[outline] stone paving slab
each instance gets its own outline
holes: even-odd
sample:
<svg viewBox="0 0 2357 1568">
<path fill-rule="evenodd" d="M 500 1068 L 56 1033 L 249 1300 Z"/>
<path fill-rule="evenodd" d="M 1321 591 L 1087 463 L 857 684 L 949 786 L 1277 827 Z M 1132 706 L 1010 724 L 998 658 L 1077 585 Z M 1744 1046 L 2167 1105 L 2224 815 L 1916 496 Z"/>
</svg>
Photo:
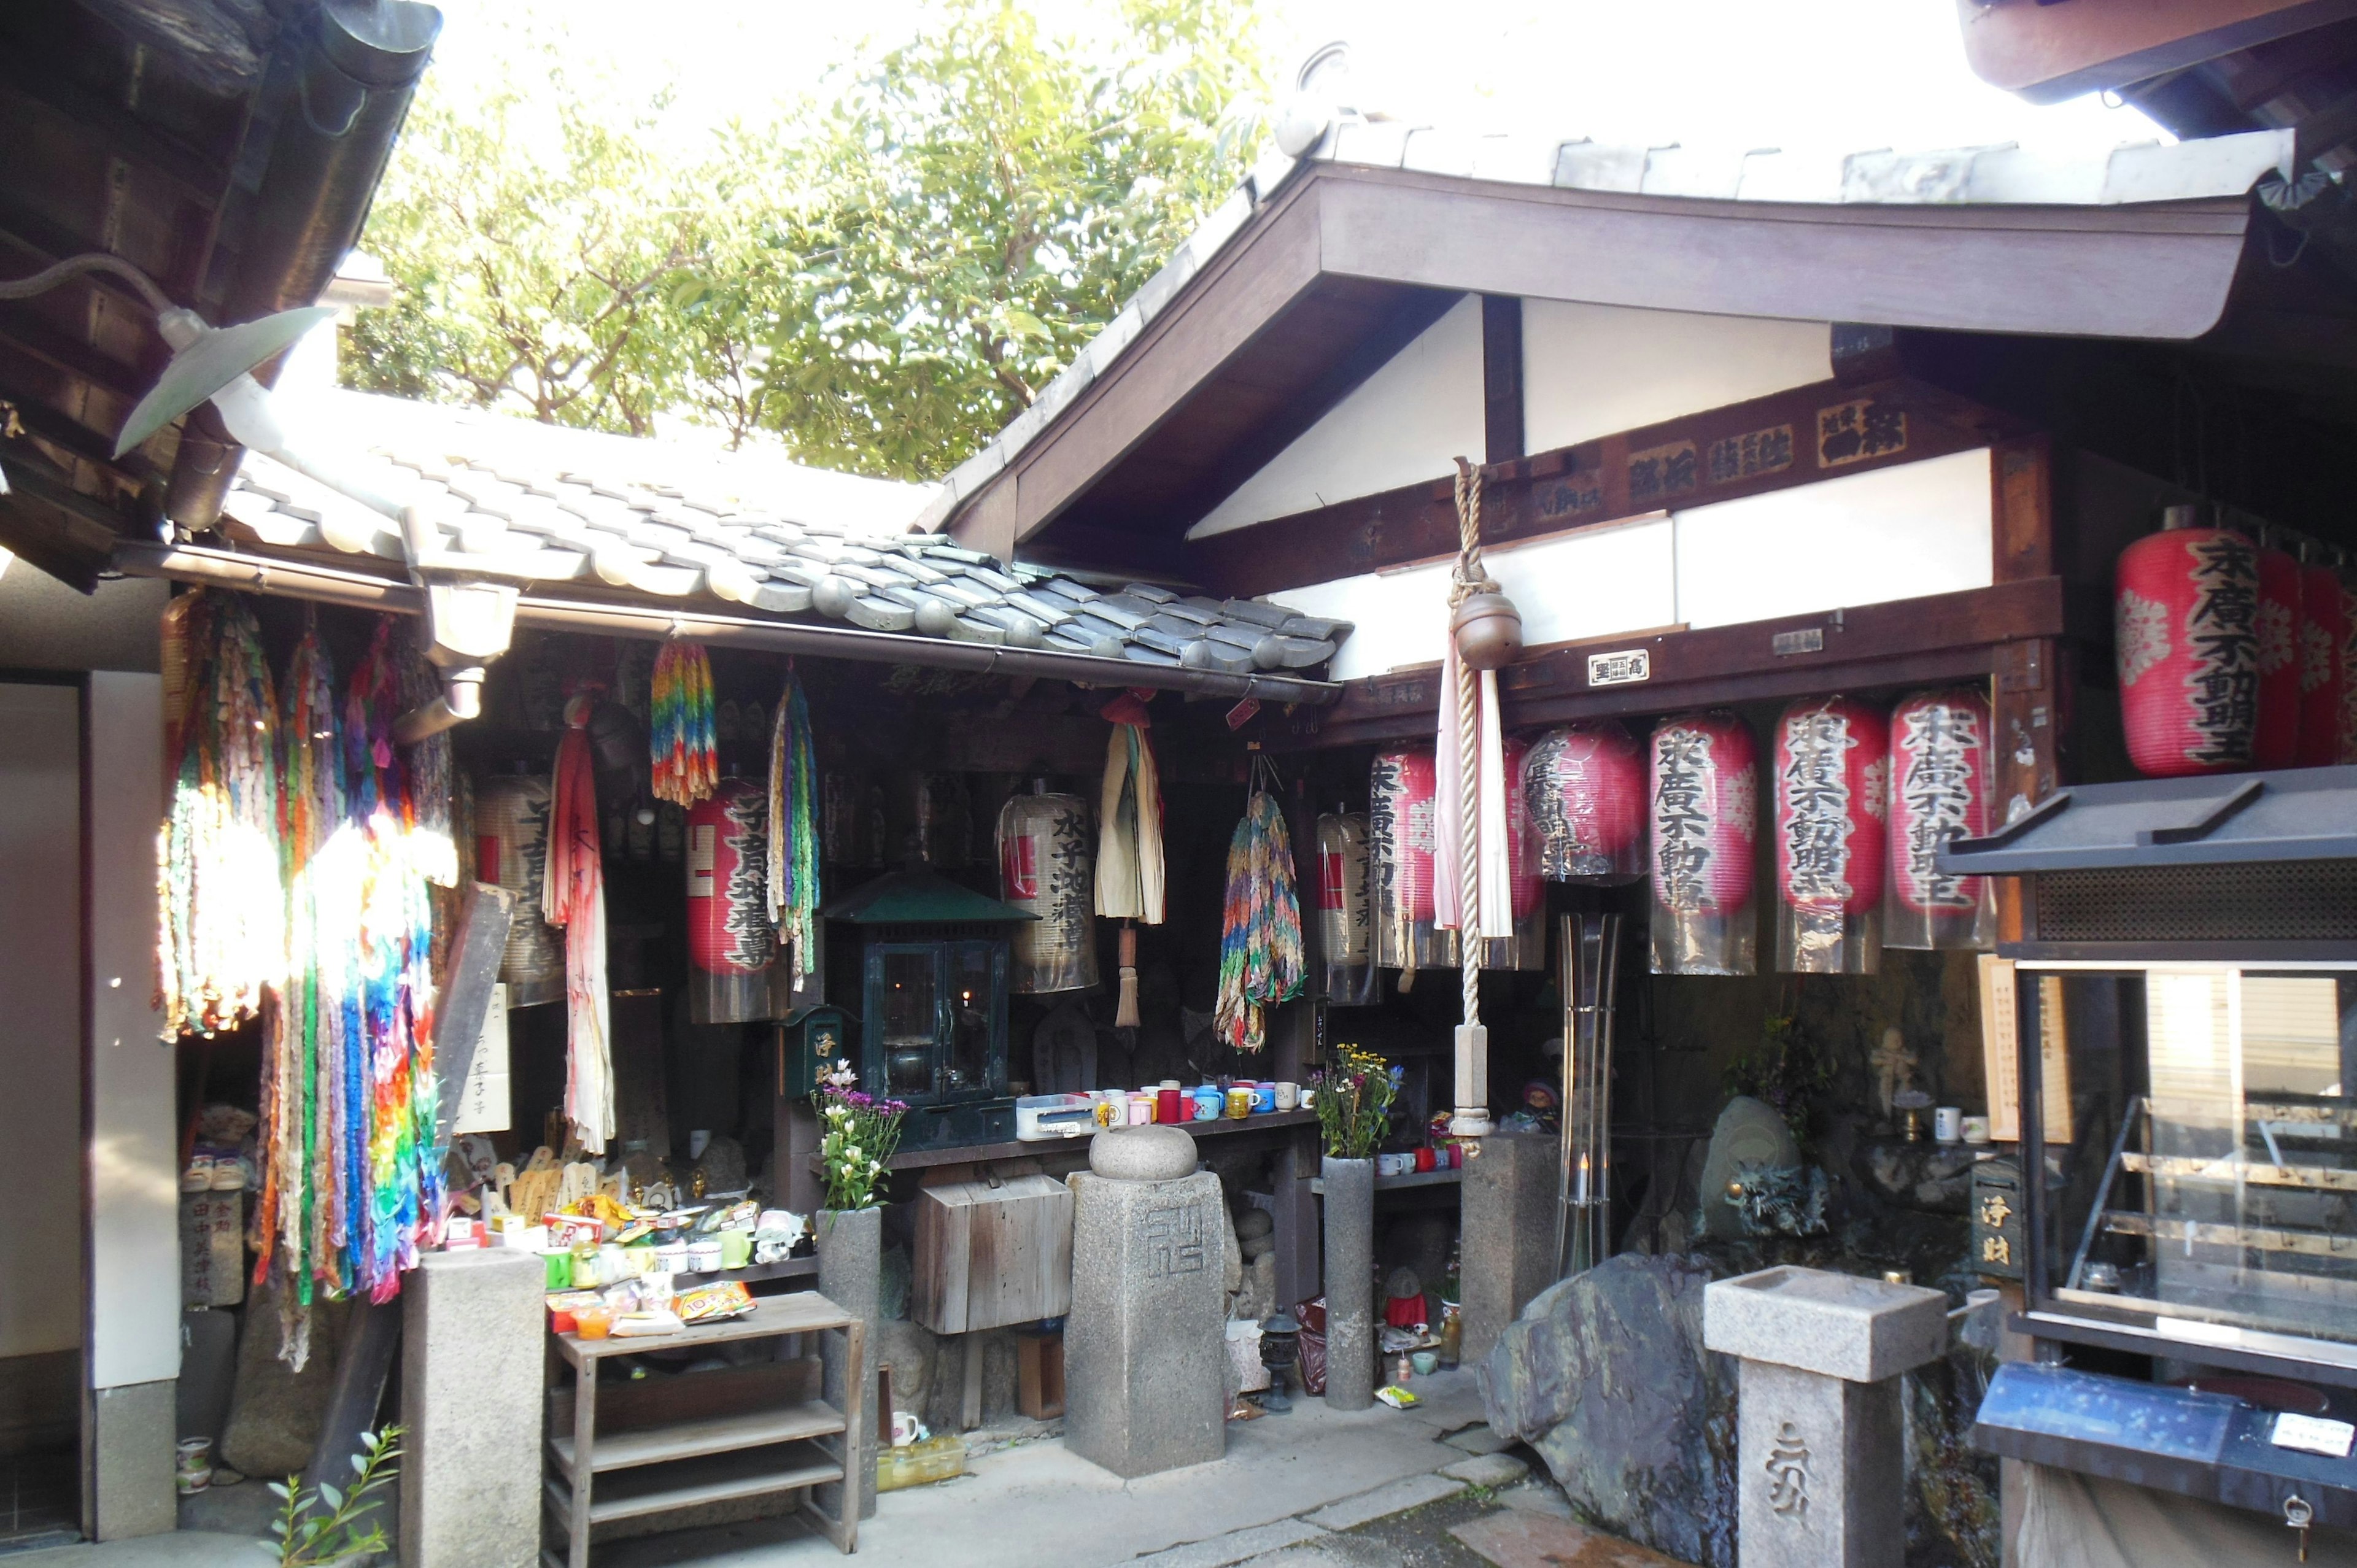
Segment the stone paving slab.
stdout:
<svg viewBox="0 0 2357 1568">
<path fill-rule="evenodd" d="M 1438 1474 L 1473 1486 L 1495 1490 L 1512 1486 L 1526 1478 L 1529 1474 L 1529 1466 L 1512 1455 L 1494 1453 L 1469 1456 L 1443 1467 Z"/>
<path fill-rule="evenodd" d="M 1512 1445 L 1512 1439 L 1497 1433 L 1484 1423 L 1451 1434 L 1443 1440 L 1448 1444 L 1473 1455 L 1486 1455 L 1497 1453 Z"/>
<path fill-rule="evenodd" d="M 1540 1512 L 1510 1509 L 1455 1526 L 1450 1534 L 1497 1568 L 1687 1568 L 1673 1559 L 1637 1545 L 1584 1529 L 1577 1524 Z"/>
<path fill-rule="evenodd" d="M 1225 1568 L 1267 1552 L 1275 1552 L 1322 1537 L 1327 1532 L 1300 1520 L 1286 1520 L 1171 1548 L 1133 1560 L 1143 1568 Z"/>
<path fill-rule="evenodd" d="M 1354 1497 L 1345 1498 L 1306 1516 L 1309 1522 L 1329 1530 L 1348 1530 L 1386 1516 L 1435 1502 L 1464 1490 L 1464 1483 L 1436 1474 L 1407 1477 Z"/>
</svg>

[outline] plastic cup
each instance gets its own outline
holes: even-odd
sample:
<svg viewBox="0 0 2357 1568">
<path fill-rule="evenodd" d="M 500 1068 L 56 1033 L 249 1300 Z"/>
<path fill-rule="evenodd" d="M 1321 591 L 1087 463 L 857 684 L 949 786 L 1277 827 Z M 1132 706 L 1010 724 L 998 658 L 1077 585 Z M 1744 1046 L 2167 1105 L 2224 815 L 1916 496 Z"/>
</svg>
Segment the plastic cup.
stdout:
<svg viewBox="0 0 2357 1568">
<path fill-rule="evenodd" d="M 585 1306 L 574 1310 L 576 1334 L 581 1340 L 603 1340 L 609 1337 L 614 1316 L 612 1309 L 602 1306 Z"/>
</svg>

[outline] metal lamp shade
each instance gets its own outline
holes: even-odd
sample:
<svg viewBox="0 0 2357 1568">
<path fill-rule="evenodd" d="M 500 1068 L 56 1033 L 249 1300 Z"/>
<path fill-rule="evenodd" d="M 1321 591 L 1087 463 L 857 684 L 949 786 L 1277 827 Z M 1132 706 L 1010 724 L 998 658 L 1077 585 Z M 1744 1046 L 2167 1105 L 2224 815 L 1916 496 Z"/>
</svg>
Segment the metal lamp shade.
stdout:
<svg viewBox="0 0 2357 1568">
<path fill-rule="evenodd" d="M 168 424 L 192 411 L 237 379 L 280 354 L 321 322 L 335 315 L 334 306 L 316 306 L 285 311 L 230 328 L 208 330 L 188 348 L 176 353 L 153 389 L 135 406 L 117 439 L 113 455 L 118 457 L 146 441 Z"/>
</svg>

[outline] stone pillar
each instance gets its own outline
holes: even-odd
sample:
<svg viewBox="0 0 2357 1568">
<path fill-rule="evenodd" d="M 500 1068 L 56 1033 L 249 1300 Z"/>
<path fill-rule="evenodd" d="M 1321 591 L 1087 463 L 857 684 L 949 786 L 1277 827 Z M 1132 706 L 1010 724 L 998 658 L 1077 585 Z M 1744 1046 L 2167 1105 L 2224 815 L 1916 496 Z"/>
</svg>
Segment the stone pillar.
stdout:
<svg viewBox="0 0 2357 1568">
<path fill-rule="evenodd" d="M 1222 1235 L 1225 1221 L 1218 1176 L 1197 1170 L 1194 1139 L 1176 1127 L 1147 1126 L 1099 1133 L 1091 1143 L 1091 1171 L 1068 1177 L 1074 1195 L 1072 1301 L 1066 1329 L 1066 1447 L 1125 1478 L 1219 1459 L 1224 1453 L 1227 1369 Z"/>
<path fill-rule="evenodd" d="M 402 1568 L 536 1568 L 540 1561 L 545 1271 L 539 1254 L 508 1249 L 426 1253 L 405 1279 L 403 1294 L 402 1456 L 399 1471 L 399 1559 Z"/>
<path fill-rule="evenodd" d="M 1329 1157 L 1322 1159 L 1327 1331 L 1325 1400 L 1330 1408 L 1351 1412 L 1372 1406 L 1377 1348 L 1373 1297 L 1373 1160 Z"/>
<path fill-rule="evenodd" d="M 865 1418 L 857 1444 L 861 1481 L 859 1518 L 873 1518 L 877 1507 L 877 1477 L 880 1423 L 889 1418 L 880 1412 L 882 1208 L 880 1205 L 850 1211 L 821 1209 L 816 1216 L 814 1237 L 819 1263 L 818 1292 L 847 1313 L 860 1316 L 866 1322 Z M 846 1393 L 842 1337 L 826 1333 L 818 1337 L 823 1366 L 822 1398 L 841 1409 Z M 815 1489 L 819 1505 L 832 1515 L 842 1505 L 834 1483 Z"/>
<path fill-rule="evenodd" d="M 1469 1149 L 1461 1192 L 1460 1305 L 1463 1316 L 1462 1359 L 1469 1364 L 1483 1360 L 1528 1303 L 1555 1281 L 1555 1206 L 1560 1187 L 1559 1139 L 1544 1133 L 1494 1133 L 1480 1141 L 1478 1155 Z"/>
<path fill-rule="evenodd" d="M 1939 1291 L 1797 1267 L 1778 1267 L 1709 1284 L 1705 1298 L 1706 1347 L 1740 1359 L 1738 1553 L 1741 1568 L 1899 1568 L 1904 1558 L 1904 1431 L 1900 1375 L 1944 1354 L 1947 1339 L 1946 1296 Z"/>
</svg>

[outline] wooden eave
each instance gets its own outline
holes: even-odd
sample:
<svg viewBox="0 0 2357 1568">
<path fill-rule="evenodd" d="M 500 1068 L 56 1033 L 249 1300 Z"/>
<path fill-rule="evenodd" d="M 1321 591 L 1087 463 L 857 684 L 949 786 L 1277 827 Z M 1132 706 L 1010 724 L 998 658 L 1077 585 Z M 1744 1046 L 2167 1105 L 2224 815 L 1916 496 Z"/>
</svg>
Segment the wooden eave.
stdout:
<svg viewBox="0 0 2357 1568">
<path fill-rule="evenodd" d="M 1351 391 L 1361 343 L 1466 292 L 1710 314 L 1998 333 L 2182 340 L 2209 332 L 2222 314 L 2242 260 L 2251 205 L 2245 197 L 2102 207 L 1869 204 L 1809 205 L 1657 197 L 1496 182 L 1319 163 L 1285 185 L 1094 379 L 958 506 L 949 531 L 998 554 L 1139 567 L 1170 560 L 1183 531 L 1251 471 L 1230 460 L 1243 442 L 1270 456 Z M 1253 387 L 1291 387 L 1282 407 L 1238 432 L 1235 399 Z M 1336 316 L 1334 332 L 1305 348 L 1298 312 Z"/>
</svg>

